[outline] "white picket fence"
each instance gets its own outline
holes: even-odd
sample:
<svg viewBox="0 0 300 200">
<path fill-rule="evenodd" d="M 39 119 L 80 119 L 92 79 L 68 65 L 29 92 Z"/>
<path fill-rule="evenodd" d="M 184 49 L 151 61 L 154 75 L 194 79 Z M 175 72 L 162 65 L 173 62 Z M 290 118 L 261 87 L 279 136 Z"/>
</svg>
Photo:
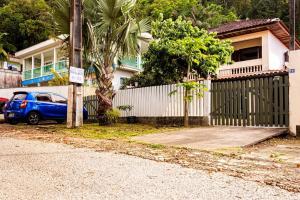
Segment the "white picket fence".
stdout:
<svg viewBox="0 0 300 200">
<path fill-rule="evenodd" d="M 119 106 L 126 105 L 132 105 L 133 109 L 128 113 L 122 111 L 122 116 L 130 115 L 140 117 L 175 117 L 184 115 L 184 102 L 183 100 L 184 92 L 183 88 L 179 88 L 178 89 L 174 83 L 173 85 L 166 85 L 149 87 L 130 89 L 122 90 L 118 91 L 114 99 L 113 104 L 115 108 Z M 210 112 L 211 105 L 210 96 L 210 92 L 205 92 L 203 98 L 194 97 L 191 103 L 189 109 L 190 116 L 209 116 Z M 206 80 L 201 83 L 206 85 L 210 91 L 210 80 Z M 178 92 L 170 96 L 169 93 L 177 88 Z"/>
</svg>

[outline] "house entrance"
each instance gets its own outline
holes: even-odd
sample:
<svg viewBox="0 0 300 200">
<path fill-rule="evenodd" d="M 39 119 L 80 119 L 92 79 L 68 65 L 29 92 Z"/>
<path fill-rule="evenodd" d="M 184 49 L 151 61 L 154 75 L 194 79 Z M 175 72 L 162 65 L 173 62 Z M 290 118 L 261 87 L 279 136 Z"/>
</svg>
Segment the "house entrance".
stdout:
<svg viewBox="0 0 300 200">
<path fill-rule="evenodd" d="M 281 73 L 276 75 L 274 74 L 262 75 L 254 77 L 242 77 L 233 79 L 213 80 L 212 82 L 211 95 L 212 93 L 211 100 L 212 109 L 211 116 L 211 125 L 234 126 L 248 126 L 271 127 L 288 127 L 289 123 L 289 81 L 288 74 Z"/>
</svg>

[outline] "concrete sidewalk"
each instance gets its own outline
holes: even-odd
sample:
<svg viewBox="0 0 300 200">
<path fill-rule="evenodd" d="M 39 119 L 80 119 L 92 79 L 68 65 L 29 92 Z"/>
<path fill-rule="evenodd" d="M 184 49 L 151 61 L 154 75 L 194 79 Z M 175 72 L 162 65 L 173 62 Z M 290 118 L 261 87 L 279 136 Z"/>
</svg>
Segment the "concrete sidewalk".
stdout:
<svg viewBox="0 0 300 200">
<path fill-rule="evenodd" d="M 172 146 L 184 147 L 196 149 L 208 149 L 206 150 L 219 149 L 233 147 L 241 147 L 250 146 L 279 135 L 284 133 L 288 130 L 284 128 L 266 128 L 232 127 L 201 127 L 199 128 L 194 128 L 186 129 L 174 132 L 170 132 L 161 134 L 154 134 L 135 137 L 134 140 L 150 143 L 160 144 Z"/>
</svg>

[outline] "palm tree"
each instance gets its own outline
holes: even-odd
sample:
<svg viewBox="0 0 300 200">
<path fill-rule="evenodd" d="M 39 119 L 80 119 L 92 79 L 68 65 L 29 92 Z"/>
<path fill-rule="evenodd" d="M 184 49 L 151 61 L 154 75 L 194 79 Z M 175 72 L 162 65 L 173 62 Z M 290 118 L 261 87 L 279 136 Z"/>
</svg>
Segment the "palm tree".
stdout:
<svg viewBox="0 0 300 200">
<path fill-rule="evenodd" d="M 84 15 L 83 36 L 84 40 L 83 44 L 84 48 L 84 66 L 87 68 L 93 68 L 93 73 L 95 73 L 98 87 L 96 92 L 99 102 L 98 114 L 101 120 L 105 120 L 105 113 L 110 109 L 112 109 L 112 101 L 115 94 L 112 84 L 114 68 L 113 70 L 114 61 L 125 56 L 136 55 L 139 50 L 138 42 L 143 39 L 140 34 L 150 30 L 150 24 L 147 19 L 138 22 L 131 14 L 136 3 L 136 0 L 84 0 Z M 57 0 L 57 7 L 55 10 L 53 15 L 60 34 L 68 34 L 69 32 L 68 22 L 69 18 L 69 0 Z"/>
<path fill-rule="evenodd" d="M 7 52 L 5 51 L 3 46 L 4 46 L 2 41 L 4 37 L 6 34 L 4 33 L 0 33 L 0 61 L 7 60 L 8 56 Z"/>
</svg>

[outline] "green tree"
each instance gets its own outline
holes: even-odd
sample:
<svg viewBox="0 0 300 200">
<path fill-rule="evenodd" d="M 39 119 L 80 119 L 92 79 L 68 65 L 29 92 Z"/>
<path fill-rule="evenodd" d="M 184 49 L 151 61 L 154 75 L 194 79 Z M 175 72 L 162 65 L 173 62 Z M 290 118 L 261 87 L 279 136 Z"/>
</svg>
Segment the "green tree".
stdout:
<svg viewBox="0 0 300 200">
<path fill-rule="evenodd" d="M 280 18 L 285 21 L 288 21 L 288 12 L 289 14 L 288 0 L 251 0 L 251 8 L 248 13 L 247 16 L 251 18 Z"/>
<path fill-rule="evenodd" d="M 202 0 L 203 3 L 209 3 L 207 2 L 214 3 L 215 3 L 225 8 L 223 9 L 227 9 L 231 10 L 231 9 L 235 10 L 238 16 L 238 17 L 242 18 L 246 18 L 248 17 L 248 13 L 251 8 L 251 0 Z"/>
<path fill-rule="evenodd" d="M 3 5 L 7 4 L 8 0 L 0 0 L 0 7 L 5 6 Z"/>
<path fill-rule="evenodd" d="M 202 98 L 205 91 L 207 91 L 207 87 L 203 84 L 193 81 L 188 81 L 186 82 L 177 84 L 177 88 L 181 88 L 180 87 L 184 88 L 184 94 L 183 98 L 184 104 L 184 125 L 185 127 L 189 127 L 189 106 L 195 96 L 199 98 Z M 169 94 L 170 96 L 178 92 L 178 90 L 176 89 Z M 195 94 L 195 95 L 193 94 L 194 92 Z"/>
<path fill-rule="evenodd" d="M 165 19 L 171 18 L 174 19 L 178 18 L 178 16 L 182 16 L 185 20 L 192 20 L 193 24 L 198 26 L 201 28 L 208 28 L 215 27 L 223 23 L 235 20 L 237 19 L 234 9 L 225 9 L 221 6 L 210 2 L 204 2 L 197 0 L 139 0 L 135 9 L 135 12 L 138 17 L 149 17 L 153 20 L 156 20 L 160 15 L 162 13 Z"/>
<path fill-rule="evenodd" d="M 0 32 L 4 32 L 8 34 L 4 43 L 4 49 L 10 52 L 14 52 L 28 47 L 45 40 L 51 35 L 52 31 L 52 22 L 50 14 L 50 10 L 48 6 L 44 0 L 9 0 L 7 4 L 0 8 Z"/>
<path fill-rule="evenodd" d="M 154 40 L 150 43 L 148 51 L 144 54 L 143 61 L 144 72 L 126 81 L 126 85 L 138 83 L 140 87 L 165 84 L 177 83 L 184 81 L 184 78 L 189 76 L 190 72 L 195 73 L 204 77 L 210 74 L 214 74 L 220 65 L 229 62 L 233 49 L 229 41 L 222 41 L 218 39 L 214 33 L 209 33 L 205 30 L 199 28 L 192 25 L 191 21 L 185 21 L 180 17 L 175 20 L 170 19 L 164 20 L 158 20 L 152 24 L 152 33 Z"/>
<path fill-rule="evenodd" d="M 0 33 L 0 61 L 6 60 L 8 57 L 8 55 L 6 51 L 4 50 L 3 45 L 3 39 L 5 35 L 6 37 L 6 34 L 4 33 Z"/>
<path fill-rule="evenodd" d="M 141 38 L 141 32 L 147 32 L 150 28 L 147 20 L 138 21 L 131 15 L 136 2 L 135 0 L 100 0 L 96 1 L 92 0 L 84 0 L 84 14 L 85 18 L 83 28 L 83 33 L 86 34 L 84 45 L 84 64 L 86 68 L 93 68 L 93 73 L 95 73 L 98 86 L 96 93 L 99 100 L 99 104 L 98 113 L 101 121 L 106 121 L 105 117 L 108 110 L 112 110 L 112 101 L 115 94 L 112 83 L 114 69 L 113 68 L 114 60 L 119 57 L 123 57 L 127 55 L 136 55 L 139 49 L 138 43 Z M 69 20 L 68 0 L 59 0 L 57 4 L 57 9 L 53 16 L 59 31 L 61 33 L 69 34 L 69 28 L 66 28 Z"/>
</svg>

